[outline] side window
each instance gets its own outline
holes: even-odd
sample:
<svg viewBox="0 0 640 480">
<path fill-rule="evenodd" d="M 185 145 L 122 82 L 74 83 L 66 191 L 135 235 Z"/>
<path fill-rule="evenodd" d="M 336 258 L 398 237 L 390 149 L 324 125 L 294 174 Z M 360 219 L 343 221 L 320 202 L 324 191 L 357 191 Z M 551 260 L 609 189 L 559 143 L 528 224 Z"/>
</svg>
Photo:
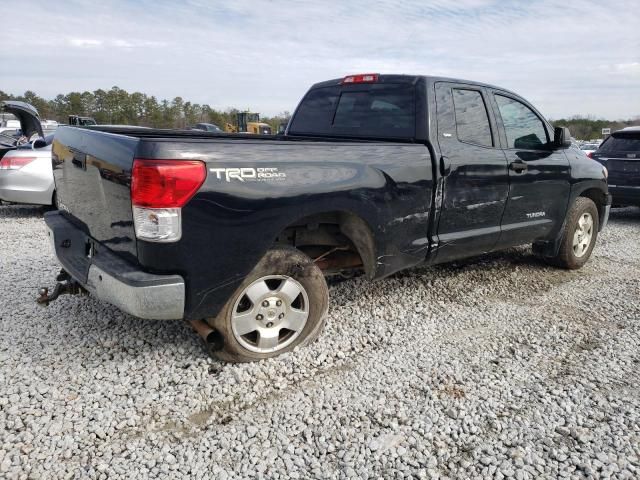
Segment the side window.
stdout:
<svg viewBox="0 0 640 480">
<path fill-rule="evenodd" d="M 507 148 L 526 149 L 535 149 L 540 150 L 545 149 L 548 142 L 546 131 L 542 121 L 530 108 L 518 101 L 502 95 L 496 94 L 495 97 L 504 126 L 507 139 Z"/>
<path fill-rule="evenodd" d="M 453 89 L 453 97 L 456 122 L 457 136 L 460 141 L 486 146 L 493 146 L 493 143 L 489 119 L 485 103 L 480 92 L 476 90 L 458 89 Z"/>
</svg>

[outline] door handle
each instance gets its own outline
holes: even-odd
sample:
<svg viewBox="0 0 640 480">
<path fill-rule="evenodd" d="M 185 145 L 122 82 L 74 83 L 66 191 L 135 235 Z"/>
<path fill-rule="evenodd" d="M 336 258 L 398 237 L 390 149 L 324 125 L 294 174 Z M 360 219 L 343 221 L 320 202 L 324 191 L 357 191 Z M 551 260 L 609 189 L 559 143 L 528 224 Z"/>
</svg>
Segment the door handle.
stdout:
<svg viewBox="0 0 640 480">
<path fill-rule="evenodd" d="M 510 163 L 509 166 L 510 169 L 517 173 L 520 173 L 525 171 L 528 169 L 528 165 L 523 161 L 522 160 L 518 160 Z"/>
<path fill-rule="evenodd" d="M 440 159 L 439 163 L 440 173 L 442 177 L 447 176 L 450 172 L 450 165 L 449 161 L 445 156 L 441 156 Z"/>
</svg>

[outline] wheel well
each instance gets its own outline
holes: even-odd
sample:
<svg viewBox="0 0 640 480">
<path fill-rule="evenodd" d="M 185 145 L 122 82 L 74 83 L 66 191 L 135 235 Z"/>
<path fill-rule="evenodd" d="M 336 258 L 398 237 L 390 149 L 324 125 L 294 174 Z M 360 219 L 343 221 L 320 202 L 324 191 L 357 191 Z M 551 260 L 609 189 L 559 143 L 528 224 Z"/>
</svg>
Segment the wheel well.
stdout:
<svg viewBox="0 0 640 480">
<path fill-rule="evenodd" d="M 599 220 L 603 218 L 605 212 L 606 200 L 606 194 L 601 190 L 596 188 L 592 188 L 584 191 L 579 194 L 579 196 L 588 198 L 592 200 L 595 204 L 598 211 Z"/>
<path fill-rule="evenodd" d="M 364 270 L 367 276 L 371 278 L 375 275 L 375 245 L 372 232 L 365 221 L 353 213 L 336 211 L 311 215 L 300 219 L 288 226 L 279 234 L 274 243 L 278 245 L 287 245 L 295 247 L 311 257 L 326 274 L 350 272 Z"/>
</svg>

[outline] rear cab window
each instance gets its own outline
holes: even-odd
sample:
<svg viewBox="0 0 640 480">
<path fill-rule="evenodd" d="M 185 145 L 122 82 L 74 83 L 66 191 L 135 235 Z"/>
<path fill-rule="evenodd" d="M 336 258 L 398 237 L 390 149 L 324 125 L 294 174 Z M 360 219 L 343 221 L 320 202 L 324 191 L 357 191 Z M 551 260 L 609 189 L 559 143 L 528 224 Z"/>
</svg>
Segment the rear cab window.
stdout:
<svg viewBox="0 0 640 480">
<path fill-rule="evenodd" d="M 416 134 L 415 118 L 416 114 L 415 86 L 407 83 L 379 83 L 381 84 L 339 85 L 315 88 L 307 93 L 297 110 L 289 128 L 289 135 L 318 135 L 387 138 L 414 138 Z"/>
</svg>

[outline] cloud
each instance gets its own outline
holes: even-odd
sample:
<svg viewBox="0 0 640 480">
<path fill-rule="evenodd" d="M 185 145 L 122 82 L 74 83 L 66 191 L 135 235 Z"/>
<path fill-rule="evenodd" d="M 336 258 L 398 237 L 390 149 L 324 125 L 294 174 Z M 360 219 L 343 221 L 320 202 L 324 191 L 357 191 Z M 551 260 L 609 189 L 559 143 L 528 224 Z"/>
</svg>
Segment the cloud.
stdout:
<svg viewBox="0 0 640 480">
<path fill-rule="evenodd" d="M 629 63 L 625 63 L 617 64 L 613 65 L 614 70 L 618 72 L 618 73 L 636 76 L 640 75 L 640 62 L 633 62 Z"/>
<path fill-rule="evenodd" d="M 150 47 L 166 47 L 168 43 L 156 41 L 134 40 L 112 39 L 97 39 L 75 38 L 69 38 L 67 41 L 67 45 L 72 47 L 87 48 L 97 48 L 101 47 L 114 48 L 125 48 L 125 49 Z"/>
<path fill-rule="evenodd" d="M 48 96 L 73 90 L 90 90 L 115 86 L 168 98 L 177 96 L 222 108 L 233 105 L 270 114 L 292 109 L 311 83 L 363 71 L 444 75 L 493 83 L 523 94 L 551 118 L 583 113 L 615 118 L 640 114 L 640 100 L 637 83 L 640 48 L 640 12 L 635 1 L 615 0 L 610 2 L 541 0 L 537 2 L 486 0 L 413 0 L 378 2 L 355 0 L 264 2 L 239 1 L 231 3 L 192 0 L 185 2 L 161 1 L 59 2 L 54 10 L 46 1 L 10 0 L 6 11 L 29 10 L 31 21 L 3 27 L 0 36 L 3 47 L 0 57 L 6 75 L 1 74 L 0 89 L 17 92 L 29 89 Z"/>
<path fill-rule="evenodd" d="M 91 47 L 99 47 L 103 45 L 103 42 L 99 40 L 91 39 L 73 38 L 69 38 L 68 41 L 69 45 L 73 47 L 78 47 L 82 48 Z"/>
</svg>

